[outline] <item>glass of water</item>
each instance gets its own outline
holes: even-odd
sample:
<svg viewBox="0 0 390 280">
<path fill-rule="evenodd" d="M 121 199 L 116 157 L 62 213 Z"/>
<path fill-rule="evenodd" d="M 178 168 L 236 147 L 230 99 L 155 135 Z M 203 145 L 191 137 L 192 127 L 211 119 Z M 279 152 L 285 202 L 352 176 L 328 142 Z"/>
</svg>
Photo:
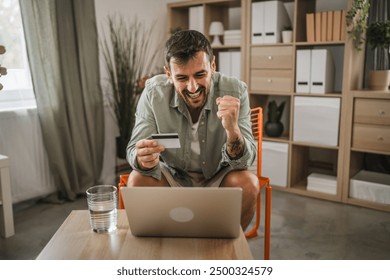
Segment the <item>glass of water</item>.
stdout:
<svg viewBox="0 0 390 280">
<path fill-rule="evenodd" d="M 106 233 L 111 232 L 115 230 L 117 226 L 117 187 L 110 185 L 98 185 L 89 188 L 86 192 L 88 205 L 90 216 L 90 223 L 92 228 L 94 232 L 101 233 Z"/>
</svg>

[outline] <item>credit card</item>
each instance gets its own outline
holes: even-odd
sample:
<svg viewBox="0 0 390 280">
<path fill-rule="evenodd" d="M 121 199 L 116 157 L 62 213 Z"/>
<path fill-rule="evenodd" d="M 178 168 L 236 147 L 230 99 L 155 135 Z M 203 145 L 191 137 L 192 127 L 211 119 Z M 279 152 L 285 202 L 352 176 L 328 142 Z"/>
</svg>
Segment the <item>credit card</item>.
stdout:
<svg viewBox="0 0 390 280">
<path fill-rule="evenodd" d="M 179 148 L 181 147 L 180 144 L 178 133 L 162 133 L 158 134 L 153 134 L 152 133 L 151 138 L 158 141 L 158 143 L 162 145 L 166 148 Z"/>
</svg>

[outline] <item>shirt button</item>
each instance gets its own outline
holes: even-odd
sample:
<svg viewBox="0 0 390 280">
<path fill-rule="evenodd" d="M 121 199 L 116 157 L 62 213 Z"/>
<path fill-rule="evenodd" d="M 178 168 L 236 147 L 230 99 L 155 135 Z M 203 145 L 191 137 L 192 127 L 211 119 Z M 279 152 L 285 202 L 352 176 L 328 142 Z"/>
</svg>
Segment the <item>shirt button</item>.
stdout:
<svg viewBox="0 0 390 280">
<path fill-rule="evenodd" d="M 205 143 L 205 141 L 206 140 L 202 139 L 202 143 Z"/>
<path fill-rule="evenodd" d="M 204 122 L 201 122 L 201 125 L 204 125 Z"/>
<path fill-rule="evenodd" d="M 207 163 L 204 161 L 201 163 L 204 165 Z"/>
</svg>

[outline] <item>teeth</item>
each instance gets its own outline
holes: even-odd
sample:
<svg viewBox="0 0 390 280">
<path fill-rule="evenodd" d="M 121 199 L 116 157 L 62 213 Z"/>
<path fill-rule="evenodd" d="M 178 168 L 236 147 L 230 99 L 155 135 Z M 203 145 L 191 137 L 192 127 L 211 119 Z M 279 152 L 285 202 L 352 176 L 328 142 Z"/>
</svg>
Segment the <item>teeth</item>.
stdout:
<svg viewBox="0 0 390 280">
<path fill-rule="evenodd" d="M 194 99 L 200 96 L 200 91 L 199 91 L 195 93 L 190 93 L 188 92 L 189 97 L 193 99 Z"/>
<path fill-rule="evenodd" d="M 197 91 L 193 93 L 187 90 L 187 94 L 191 99 L 195 99 L 199 97 L 203 91 L 201 88 L 198 88 L 198 90 L 195 90 Z"/>
</svg>

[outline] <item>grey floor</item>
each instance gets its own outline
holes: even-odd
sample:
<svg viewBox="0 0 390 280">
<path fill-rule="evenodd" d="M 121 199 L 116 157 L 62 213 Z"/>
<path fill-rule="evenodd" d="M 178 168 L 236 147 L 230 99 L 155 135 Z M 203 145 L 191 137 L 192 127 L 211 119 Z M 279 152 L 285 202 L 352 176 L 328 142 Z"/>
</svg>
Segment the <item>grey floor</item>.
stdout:
<svg viewBox="0 0 390 280">
<path fill-rule="evenodd" d="M 390 260 L 390 213 L 300 196 L 279 191 L 273 191 L 272 229 L 271 234 L 271 259 L 280 260 L 366 260 L 373 259 Z M 71 211 L 79 209 L 87 209 L 85 197 L 81 197 L 74 202 L 69 202 L 62 204 L 53 204 L 42 202 L 25 202 L 14 206 L 14 214 L 16 234 L 12 237 L 5 239 L 0 238 L 0 259 L 26 260 L 35 259 Z M 258 237 L 249 240 L 249 244 L 255 259 L 263 259 L 263 239 L 262 228 L 260 228 Z"/>
</svg>

